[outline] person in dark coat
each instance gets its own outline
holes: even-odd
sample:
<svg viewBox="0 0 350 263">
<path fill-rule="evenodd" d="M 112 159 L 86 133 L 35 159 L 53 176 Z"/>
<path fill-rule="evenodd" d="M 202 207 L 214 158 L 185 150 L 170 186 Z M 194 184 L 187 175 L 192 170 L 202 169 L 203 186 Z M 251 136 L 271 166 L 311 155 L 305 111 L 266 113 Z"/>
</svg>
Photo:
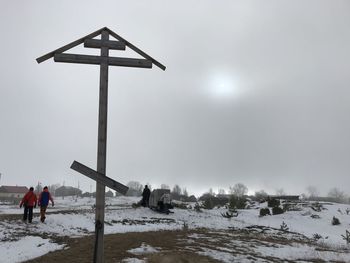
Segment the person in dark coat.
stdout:
<svg viewBox="0 0 350 263">
<path fill-rule="evenodd" d="M 50 200 L 52 204 L 52 206 L 54 206 L 54 202 L 52 197 L 49 191 L 47 186 L 45 186 L 39 197 L 38 204 L 40 207 L 40 218 L 41 222 L 44 222 L 46 218 L 45 214 L 46 212 L 47 207 L 49 203 Z"/>
<path fill-rule="evenodd" d="M 34 188 L 32 187 L 31 186 L 28 192 L 27 192 L 23 198 L 20 203 L 20 208 L 24 207 L 23 221 L 26 222 L 28 217 L 28 222 L 31 223 L 32 223 L 33 213 L 33 208 L 36 208 L 37 202 L 37 197 L 35 193 L 34 192 Z"/>
<path fill-rule="evenodd" d="M 142 194 L 142 200 L 141 205 L 145 207 L 148 207 L 149 206 L 149 202 L 150 194 L 151 194 L 150 190 L 146 184 Z"/>
</svg>

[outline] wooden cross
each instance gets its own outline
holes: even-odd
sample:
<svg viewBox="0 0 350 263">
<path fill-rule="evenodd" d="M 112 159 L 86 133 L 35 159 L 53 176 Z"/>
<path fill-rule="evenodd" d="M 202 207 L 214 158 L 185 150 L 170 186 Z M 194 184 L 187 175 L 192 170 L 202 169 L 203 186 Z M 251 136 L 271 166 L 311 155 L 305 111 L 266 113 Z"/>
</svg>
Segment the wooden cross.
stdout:
<svg viewBox="0 0 350 263">
<path fill-rule="evenodd" d="M 165 71 L 166 67 L 108 28 L 104 27 L 90 34 L 53 51 L 36 59 L 38 63 L 45 61 L 53 57 L 55 62 L 90 64 L 100 65 L 100 86 L 98 136 L 97 171 L 94 170 L 76 161 L 72 163 L 71 168 L 76 171 L 96 181 L 96 202 L 95 225 L 95 240 L 94 257 L 93 261 L 99 263 L 104 261 L 104 227 L 105 205 L 105 186 L 115 190 L 122 194 L 126 194 L 128 187 L 106 176 L 106 150 L 107 128 L 108 83 L 108 66 L 136 67 L 141 68 L 152 68 L 153 64 Z M 70 54 L 62 53 L 82 43 L 84 43 L 84 47 L 100 49 L 100 56 L 96 56 L 76 54 Z M 143 59 L 115 57 L 109 57 L 109 50 L 124 50 L 128 47 L 143 57 Z M 117 41 L 113 40 L 109 40 L 109 36 L 114 37 Z M 95 37 L 101 35 L 101 39 L 94 39 Z"/>
</svg>

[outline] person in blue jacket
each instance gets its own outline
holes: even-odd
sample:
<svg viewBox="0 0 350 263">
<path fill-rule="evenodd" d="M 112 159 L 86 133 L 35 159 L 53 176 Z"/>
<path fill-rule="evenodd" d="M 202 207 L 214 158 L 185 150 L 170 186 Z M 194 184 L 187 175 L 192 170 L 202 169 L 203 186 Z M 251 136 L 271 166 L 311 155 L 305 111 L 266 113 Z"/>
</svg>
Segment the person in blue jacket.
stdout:
<svg viewBox="0 0 350 263">
<path fill-rule="evenodd" d="M 46 212 L 47 207 L 49 203 L 50 200 L 52 204 L 52 206 L 54 206 L 54 202 L 52 197 L 49 191 L 47 186 L 45 186 L 39 196 L 38 203 L 38 204 L 40 207 L 40 213 L 41 219 L 40 217 L 41 222 L 44 222 L 46 218 L 45 214 Z"/>
</svg>

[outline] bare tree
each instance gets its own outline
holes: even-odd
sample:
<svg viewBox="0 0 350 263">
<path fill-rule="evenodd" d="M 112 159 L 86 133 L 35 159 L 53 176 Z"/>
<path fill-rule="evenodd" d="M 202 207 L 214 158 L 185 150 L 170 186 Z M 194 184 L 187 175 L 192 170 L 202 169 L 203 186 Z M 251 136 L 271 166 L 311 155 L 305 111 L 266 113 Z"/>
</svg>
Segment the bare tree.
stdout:
<svg viewBox="0 0 350 263">
<path fill-rule="evenodd" d="M 218 191 L 218 195 L 225 195 L 226 193 L 224 189 L 219 189 Z"/>
<path fill-rule="evenodd" d="M 309 195 L 309 197 L 315 197 L 319 196 L 319 192 L 317 188 L 315 186 L 311 186 L 311 185 L 306 188 L 306 189 Z"/>
<path fill-rule="evenodd" d="M 172 193 L 179 195 L 181 195 L 181 193 L 182 191 L 180 186 L 176 184 L 177 185 L 174 185 Z"/>
<path fill-rule="evenodd" d="M 330 192 L 329 190 L 328 196 L 335 199 L 336 201 L 340 202 L 344 201 L 346 196 L 344 192 L 339 189 L 335 187 L 331 189 L 330 188 Z"/>
<path fill-rule="evenodd" d="M 43 188 L 41 182 L 38 182 L 38 183 L 35 188 L 35 192 L 39 194 L 41 191 L 42 193 Z"/>
<path fill-rule="evenodd" d="M 60 187 L 60 184 L 56 183 L 58 184 L 53 184 L 49 186 L 48 187 L 49 192 L 54 196 L 55 196 L 56 189 Z"/>
<path fill-rule="evenodd" d="M 170 189 L 170 187 L 169 186 L 165 184 L 161 184 L 161 189 Z"/>
<path fill-rule="evenodd" d="M 126 195 L 129 196 L 139 196 L 141 195 L 143 190 L 143 185 L 139 182 L 135 181 L 131 181 L 127 183 L 127 185 L 129 188 L 129 189 Z"/>
<path fill-rule="evenodd" d="M 215 196 L 215 193 L 211 187 L 208 192 L 209 195 L 214 196 Z"/>
<path fill-rule="evenodd" d="M 247 194 L 248 190 L 247 186 L 245 186 L 245 185 L 241 183 L 239 183 L 235 184 L 232 188 L 230 185 L 229 190 L 230 194 L 234 195 L 235 196 L 241 197 Z"/>
<path fill-rule="evenodd" d="M 188 192 L 186 188 L 183 188 L 183 192 L 182 190 L 184 196 L 187 197 L 188 197 Z"/>
<path fill-rule="evenodd" d="M 286 194 L 283 188 L 278 188 L 280 189 L 276 189 L 276 195 L 281 196 L 286 195 Z"/>
<path fill-rule="evenodd" d="M 261 191 L 256 191 L 255 193 L 255 197 L 259 200 L 265 199 L 269 196 L 268 195 L 264 190 L 259 190 Z"/>
</svg>

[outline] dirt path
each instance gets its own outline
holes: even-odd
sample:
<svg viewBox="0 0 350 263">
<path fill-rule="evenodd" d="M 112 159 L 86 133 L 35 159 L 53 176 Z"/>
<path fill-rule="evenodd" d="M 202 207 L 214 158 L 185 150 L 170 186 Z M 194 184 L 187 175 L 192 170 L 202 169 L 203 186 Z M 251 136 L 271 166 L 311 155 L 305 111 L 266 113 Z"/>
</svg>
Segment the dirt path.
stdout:
<svg viewBox="0 0 350 263">
<path fill-rule="evenodd" d="M 128 258 L 134 258 L 143 259 L 149 262 L 179 263 L 216 262 L 220 262 L 208 257 L 199 255 L 193 251 L 187 250 L 183 240 L 187 237 L 188 233 L 185 231 L 160 231 L 156 232 L 132 233 L 105 235 L 105 262 L 121 262 Z M 93 248 L 94 236 L 87 236 L 89 237 L 77 238 L 67 238 L 60 240 L 67 244 L 68 249 L 52 252 L 41 257 L 27 262 L 46 262 L 62 262 L 77 263 L 92 262 L 93 254 Z M 128 250 L 141 247 L 142 243 L 159 249 L 159 253 L 136 255 L 128 252 Z"/>
</svg>

